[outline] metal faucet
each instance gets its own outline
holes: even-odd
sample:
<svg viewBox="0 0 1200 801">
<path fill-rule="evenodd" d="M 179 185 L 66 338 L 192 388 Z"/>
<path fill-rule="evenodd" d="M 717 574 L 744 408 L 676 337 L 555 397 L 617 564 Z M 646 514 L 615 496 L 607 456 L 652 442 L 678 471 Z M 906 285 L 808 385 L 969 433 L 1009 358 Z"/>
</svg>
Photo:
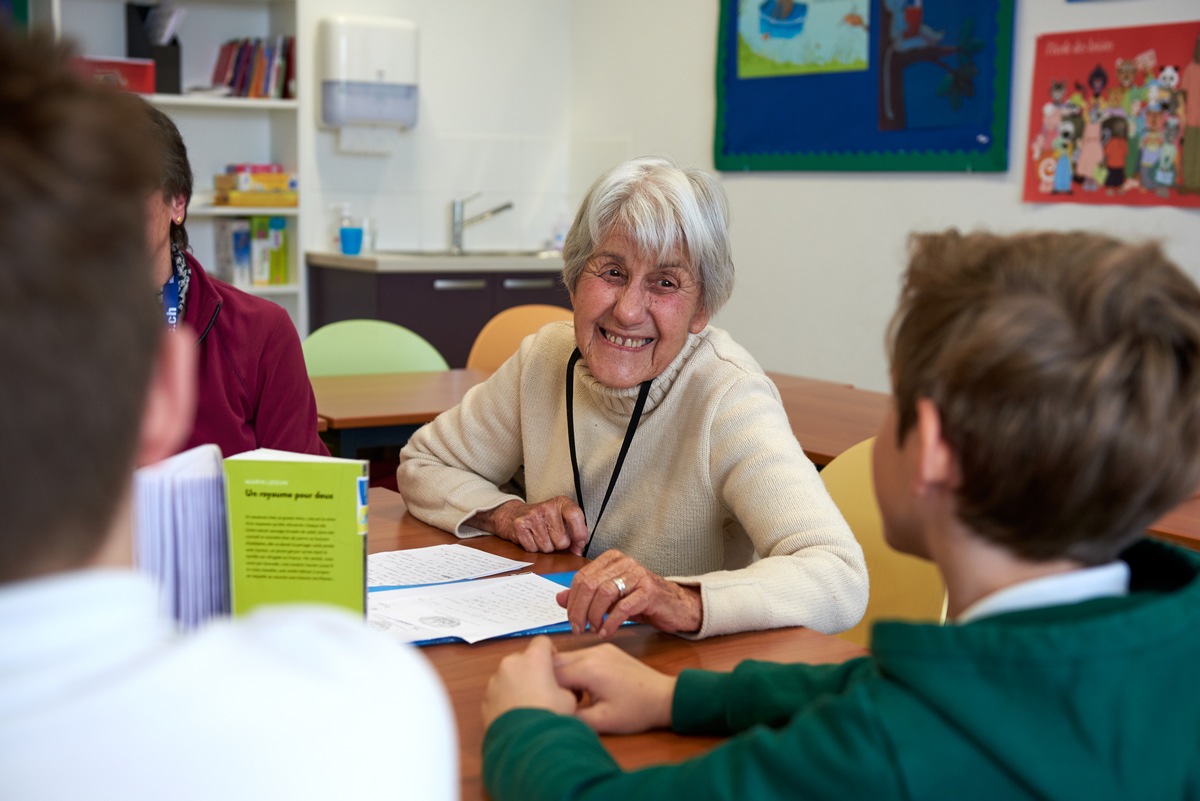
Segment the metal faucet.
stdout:
<svg viewBox="0 0 1200 801">
<path fill-rule="evenodd" d="M 508 202 L 469 218 L 464 219 L 463 215 L 464 207 L 466 203 L 479 197 L 481 193 L 476 193 L 465 198 L 456 198 L 451 201 L 451 241 L 450 252 L 454 254 L 463 254 L 463 229 L 467 226 L 484 220 L 513 207 L 513 202 Z"/>
</svg>

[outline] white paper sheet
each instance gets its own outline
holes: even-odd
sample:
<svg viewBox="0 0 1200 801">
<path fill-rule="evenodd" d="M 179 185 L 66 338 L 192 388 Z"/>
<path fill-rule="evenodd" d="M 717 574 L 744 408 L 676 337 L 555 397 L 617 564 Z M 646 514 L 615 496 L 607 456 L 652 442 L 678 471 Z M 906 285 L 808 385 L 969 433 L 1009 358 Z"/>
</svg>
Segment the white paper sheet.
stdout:
<svg viewBox="0 0 1200 801">
<path fill-rule="evenodd" d="M 449 544 L 372 554 L 368 557 L 368 587 L 434 584 L 489 576 L 529 566 L 531 562 L 516 561 L 463 545 Z"/>
<path fill-rule="evenodd" d="M 566 610 L 557 604 L 556 596 L 565 587 L 533 573 L 430 587 L 391 590 L 368 593 L 368 625 L 404 642 L 414 642 L 445 637 L 456 637 L 470 643 L 503 635 L 566 622 Z"/>
</svg>

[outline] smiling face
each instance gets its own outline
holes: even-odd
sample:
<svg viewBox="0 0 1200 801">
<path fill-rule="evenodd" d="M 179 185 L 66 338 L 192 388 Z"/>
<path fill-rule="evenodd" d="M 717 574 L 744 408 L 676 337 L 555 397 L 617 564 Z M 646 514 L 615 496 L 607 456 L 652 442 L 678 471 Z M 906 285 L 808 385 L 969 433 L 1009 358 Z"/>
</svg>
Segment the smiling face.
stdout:
<svg viewBox="0 0 1200 801">
<path fill-rule="evenodd" d="M 663 259 L 639 252 L 634 240 L 622 229 L 615 229 L 597 246 L 587 262 L 572 293 L 577 344 L 595 378 L 609 388 L 629 388 L 658 376 L 681 351 L 689 333 L 699 333 L 708 323 L 708 314 L 701 306 L 701 285 L 688 265 L 685 254 L 677 250 Z"/>
</svg>

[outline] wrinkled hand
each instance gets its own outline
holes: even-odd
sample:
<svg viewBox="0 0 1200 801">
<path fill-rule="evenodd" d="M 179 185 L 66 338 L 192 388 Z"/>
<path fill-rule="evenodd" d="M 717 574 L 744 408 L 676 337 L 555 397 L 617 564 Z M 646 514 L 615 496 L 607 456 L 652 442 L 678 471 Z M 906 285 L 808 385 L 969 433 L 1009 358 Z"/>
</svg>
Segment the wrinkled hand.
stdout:
<svg viewBox="0 0 1200 801">
<path fill-rule="evenodd" d="M 494 509 L 478 513 L 466 522 L 470 525 L 515 543 L 527 551 L 548 553 L 565 550 L 577 555 L 582 554 L 588 535 L 584 513 L 574 501 L 563 495 L 539 503 L 527 504 L 517 500 L 511 500 Z"/>
<path fill-rule="evenodd" d="M 579 694 L 585 694 L 586 701 L 575 710 L 575 716 L 601 734 L 630 734 L 654 728 L 669 727 L 676 679 L 651 668 L 612 644 L 605 645 L 559 654 L 555 659 L 555 672 L 560 685 Z"/>
<path fill-rule="evenodd" d="M 549 637 L 539 636 L 533 639 L 525 651 L 511 654 L 501 660 L 496 674 L 489 680 L 481 709 L 485 728 L 503 713 L 515 708 L 539 708 L 569 716 L 575 711 L 576 697 L 572 691 L 560 687 L 555 676 L 554 666 L 555 650 Z"/>
<path fill-rule="evenodd" d="M 566 608 L 573 632 L 579 634 L 588 626 L 602 637 L 610 637 L 628 619 L 650 624 L 665 632 L 693 632 L 699 630 L 703 613 L 700 592 L 666 580 L 648 570 L 632 558 L 616 550 L 609 550 L 578 571 L 570 587 L 557 595 L 558 604 Z M 621 578 L 625 586 L 625 593 L 622 597 L 615 578 Z"/>
</svg>

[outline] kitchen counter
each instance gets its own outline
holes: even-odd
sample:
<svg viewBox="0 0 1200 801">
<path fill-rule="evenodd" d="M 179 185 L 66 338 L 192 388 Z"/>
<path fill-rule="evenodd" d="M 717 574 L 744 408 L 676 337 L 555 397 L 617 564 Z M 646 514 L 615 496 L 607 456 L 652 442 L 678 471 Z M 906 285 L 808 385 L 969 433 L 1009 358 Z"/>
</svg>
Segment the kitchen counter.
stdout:
<svg viewBox="0 0 1200 801">
<path fill-rule="evenodd" d="M 527 304 L 549 304 L 570 308 L 570 298 L 561 280 L 562 254 L 474 252 L 460 256 L 442 252 L 426 253 L 375 252 L 356 257 L 328 252 L 305 253 L 308 287 L 309 321 L 313 329 L 345 319 L 377 319 L 401 324 L 425 338 L 442 354 L 452 368 L 464 367 L 475 337 L 491 317 L 507 308 Z"/>
<path fill-rule="evenodd" d="M 561 273 L 563 266 L 561 253 L 552 251 L 482 251 L 453 255 L 445 251 L 381 251 L 366 253 L 359 256 L 349 256 L 333 252 L 307 251 L 304 256 L 309 266 L 376 274 L 397 273 L 479 273 L 484 272 Z"/>
</svg>

